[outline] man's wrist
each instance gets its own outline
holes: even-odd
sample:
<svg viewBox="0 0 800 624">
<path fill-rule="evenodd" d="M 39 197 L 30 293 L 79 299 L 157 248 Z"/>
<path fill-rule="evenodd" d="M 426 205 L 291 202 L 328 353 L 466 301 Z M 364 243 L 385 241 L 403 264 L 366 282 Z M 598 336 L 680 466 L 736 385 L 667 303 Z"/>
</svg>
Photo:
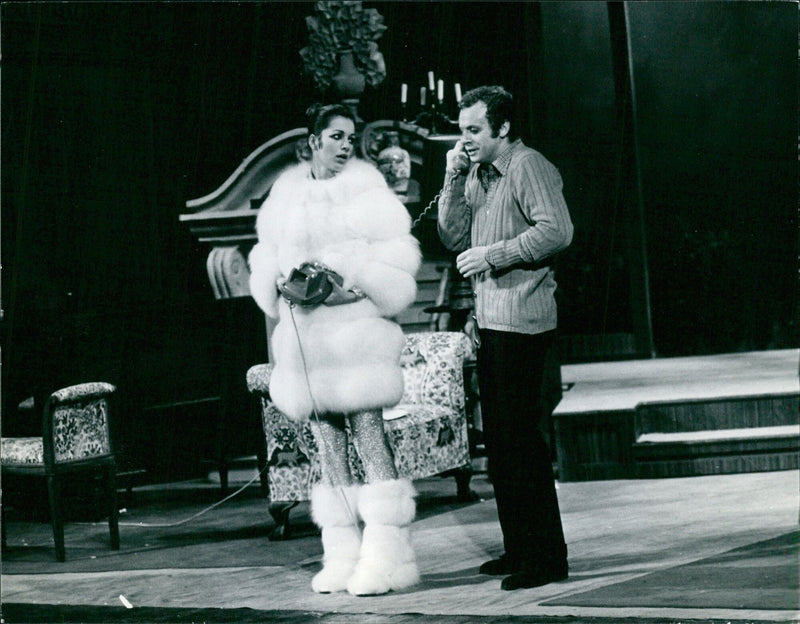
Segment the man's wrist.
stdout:
<svg viewBox="0 0 800 624">
<path fill-rule="evenodd" d="M 491 254 L 490 253 L 491 250 L 488 246 L 485 251 L 484 257 L 487 263 L 492 270 L 496 270 L 497 268 L 496 264 L 495 264 L 491 258 Z"/>
</svg>

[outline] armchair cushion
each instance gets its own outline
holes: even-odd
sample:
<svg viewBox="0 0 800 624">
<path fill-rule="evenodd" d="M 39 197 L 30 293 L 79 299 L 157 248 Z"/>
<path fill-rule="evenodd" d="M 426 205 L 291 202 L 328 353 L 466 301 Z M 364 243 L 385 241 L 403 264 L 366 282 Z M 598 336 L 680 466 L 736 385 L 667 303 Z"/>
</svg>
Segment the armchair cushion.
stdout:
<svg viewBox="0 0 800 624">
<path fill-rule="evenodd" d="M 44 461 L 43 445 L 43 441 L 41 437 L 22 437 L 18 438 L 2 438 L 1 442 L 0 453 L 3 465 L 43 465 Z"/>
</svg>

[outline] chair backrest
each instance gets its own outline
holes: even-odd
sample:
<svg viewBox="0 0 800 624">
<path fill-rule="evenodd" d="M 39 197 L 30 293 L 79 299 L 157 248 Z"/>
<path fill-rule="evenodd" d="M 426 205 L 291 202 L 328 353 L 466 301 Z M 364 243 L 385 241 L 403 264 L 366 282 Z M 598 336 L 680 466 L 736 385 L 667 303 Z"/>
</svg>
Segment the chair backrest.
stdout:
<svg viewBox="0 0 800 624">
<path fill-rule="evenodd" d="M 45 465 L 56 465 L 109 457 L 113 455 L 109 423 L 109 400 L 116 390 L 114 385 L 103 382 L 93 382 L 66 387 L 52 393 L 48 399 L 43 414 L 43 441 Z"/>
<path fill-rule="evenodd" d="M 400 403 L 415 404 L 432 403 L 458 411 L 463 410 L 465 397 L 463 375 L 463 368 L 465 360 L 472 355 L 472 342 L 463 332 L 441 331 L 406 334 L 406 345 L 401 356 L 401 362 L 404 378 L 404 396 Z"/>
</svg>

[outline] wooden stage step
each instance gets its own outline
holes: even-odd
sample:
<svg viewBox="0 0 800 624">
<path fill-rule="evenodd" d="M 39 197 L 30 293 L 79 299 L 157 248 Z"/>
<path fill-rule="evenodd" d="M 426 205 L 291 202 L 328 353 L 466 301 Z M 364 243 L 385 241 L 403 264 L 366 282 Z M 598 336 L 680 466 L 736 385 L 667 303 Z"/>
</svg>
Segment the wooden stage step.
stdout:
<svg viewBox="0 0 800 624">
<path fill-rule="evenodd" d="M 789 469 L 797 468 L 800 445 L 800 350 L 791 349 L 703 356 L 569 365 L 562 367 L 563 397 L 553 413 L 560 478 L 564 481 L 627 478 L 654 478 Z"/>
</svg>

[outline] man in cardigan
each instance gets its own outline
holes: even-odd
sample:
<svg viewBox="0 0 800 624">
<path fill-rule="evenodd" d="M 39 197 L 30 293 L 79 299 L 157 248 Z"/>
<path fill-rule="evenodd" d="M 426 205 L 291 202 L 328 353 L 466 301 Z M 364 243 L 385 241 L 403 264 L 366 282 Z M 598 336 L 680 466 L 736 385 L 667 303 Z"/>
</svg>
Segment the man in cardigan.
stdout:
<svg viewBox="0 0 800 624">
<path fill-rule="evenodd" d="M 506 590 L 539 586 L 568 577 L 567 555 L 548 445 L 539 427 L 545 355 L 553 343 L 557 319 L 553 257 L 570 244 L 574 230 L 562 192 L 562 180 L 556 168 L 536 151 L 524 145 L 512 130 L 512 96 L 500 86 L 480 87 L 465 94 L 460 103 L 459 123 L 461 138 L 448 153 L 443 191 L 439 200 L 438 227 L 441 240 L 448 249 L 460 252 L 455 263 L 462 276 L 474 279 L 475 307 L 479 341 L 478 370 L 485 446 L 504 542 L 505 554 L 480 566 L 482 574 L 507 575 L 500 586 Z"/>
</svg>

